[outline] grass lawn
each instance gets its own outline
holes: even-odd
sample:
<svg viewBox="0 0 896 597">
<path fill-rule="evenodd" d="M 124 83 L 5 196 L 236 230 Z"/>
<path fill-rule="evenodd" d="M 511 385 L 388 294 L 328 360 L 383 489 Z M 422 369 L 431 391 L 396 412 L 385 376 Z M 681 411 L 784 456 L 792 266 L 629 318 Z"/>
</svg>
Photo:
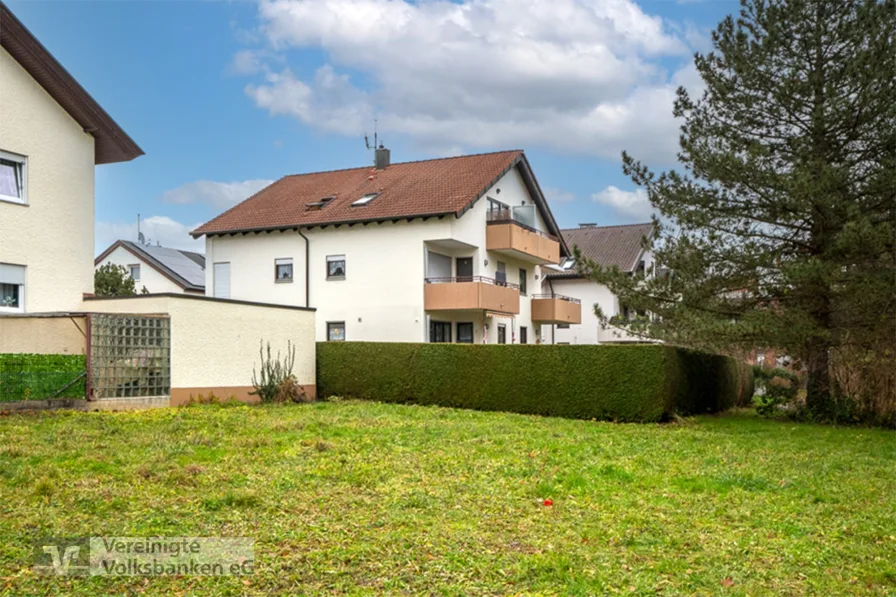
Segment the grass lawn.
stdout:
<svg viewBox="0 0 896 597">
<path fill-rule="evenodd" d="M 284 407 L 197 407 L 126 413 L 50 413 L 0 417 L 0 595 L 117 595 L 480 594 L 802 595 L 896 594 L 896 433 L 881 430 L 833 428 L 762 420 L 750 414 L 698 418 L 670 425 L 617 424 L 360 402 L 333 402 Z M 258 569 L 252 577 L 52 577 L 35 575 L 30 567 L 32 545 L 41 536 L 254 536 Z"/>
</svg>

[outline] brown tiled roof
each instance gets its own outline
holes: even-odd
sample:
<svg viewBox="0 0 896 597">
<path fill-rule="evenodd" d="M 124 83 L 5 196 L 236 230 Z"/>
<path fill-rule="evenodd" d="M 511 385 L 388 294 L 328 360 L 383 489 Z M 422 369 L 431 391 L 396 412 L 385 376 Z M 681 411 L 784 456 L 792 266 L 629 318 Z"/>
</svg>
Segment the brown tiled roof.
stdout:
<svg viewBox="0 0 896 597">
<path fill-rule="evenodd" d="M 616 266 L 622 271 L 632 272 L 636 267 L 642 251 L 641 241 L 643 237 L 649 236 L 653 230 L 653 223 L 641 223 L 637 224 L 598 227 L 592 226 L 561 230 L 562 235 L 569 247 L 578 246 L 584 256 L 603 266 L 610 267 Z M 548 279 L 571 278 L 580 276 L 574 267 L 563 273 L 545 269 Z"/>
<path fill-rule="evenodd" d="M 0 0 L 0 44 L 59 105 L 95 139 L 95 163 L 100 164 L 127 161 L 143 155 L 143 151 L 24 26 Z"/>
<path fill-rule="evenodd" d="M 426 216 L 461 215 L 503 175 L 517 166 L 551 233 L 559 235 L 559 231 L 522 150 L 491 153 L 392 164 L 383 170 L 368 167 L 286 176 L 193 231 L 194 236 L 254 231 L 287 229 L 321 225 L 382 221 Z M 369 193 L 380 194 L 366 206 L 352 207 L 352 203 Z M 309 209 L 306 204 L 320 201 L 326 197 L 334 197 L 319 209 Z"/>
</svg>

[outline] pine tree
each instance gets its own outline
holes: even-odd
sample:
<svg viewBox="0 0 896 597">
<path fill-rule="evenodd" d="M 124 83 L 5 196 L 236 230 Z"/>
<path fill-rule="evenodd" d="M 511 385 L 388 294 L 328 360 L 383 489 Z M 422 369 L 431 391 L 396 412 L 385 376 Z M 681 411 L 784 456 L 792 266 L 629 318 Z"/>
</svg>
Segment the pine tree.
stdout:
<svg viewBox="0 0 896 597">
<path fill-rule="evenodd" d="M 673 114 L 682 120 L 679 159 L 682 169 L 658 174 L 623 152 L 623 171 L 646 190 L 655 212 L 656 236 L 644 240 L 670 274 L 647 279 L 632 277 L 584 261 L 583 267 L 597 281 L 609 285 L 629 307 L 657 314 L 655 321 L 631 324 L 657 337 L 685 345 L 727 351 L 760 346 L 781 348 L 800 360 L 808 371 L 807 406 L 819 417 L 831 417 L 836 393 L 828 370 L 831 351 L 849 343 L 884 337 L 896 345 L 896 35 L 896 0 L 741 0 L 740 17 L 727 16 L 712 34 L 713 51 L 694 60 L 705 87 L 697 100 L 679 88 Z"/>
</svg>

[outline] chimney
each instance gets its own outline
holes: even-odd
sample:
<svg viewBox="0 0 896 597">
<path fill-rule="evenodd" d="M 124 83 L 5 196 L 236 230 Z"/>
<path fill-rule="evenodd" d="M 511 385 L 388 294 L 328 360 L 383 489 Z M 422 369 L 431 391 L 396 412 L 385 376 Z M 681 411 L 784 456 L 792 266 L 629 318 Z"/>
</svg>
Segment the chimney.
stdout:
<svg viewBox="0 0 896 597">
<path fill-rule="evenodd" d="M 584 228 L 593 228 L 597 227 L 597 223 L 581 223 L 580 222 L 579 227 Z"/>
<path fill-rule="evenodd" d="M 386 148 L 381 144 L 375 151 L 375 166 L 377 170 L 385 170 L 390 164 L 390 150 Z"/>
</svg>

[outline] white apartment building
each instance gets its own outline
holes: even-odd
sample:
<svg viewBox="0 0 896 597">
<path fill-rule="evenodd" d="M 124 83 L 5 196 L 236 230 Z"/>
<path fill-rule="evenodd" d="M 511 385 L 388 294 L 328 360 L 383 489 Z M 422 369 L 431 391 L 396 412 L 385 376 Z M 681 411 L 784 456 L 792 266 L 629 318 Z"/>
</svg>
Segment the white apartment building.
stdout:
<svg viewBox="0 0 896 597">
<path fill-rule="evenodd" d="M 545 267 L 543 292 L 559 297 L 568 296 L 580 300 L 582 307 L 582 314 L 580 323 L 558 323 L 544 328 L 545 342 L 560 344 L 591 344 L 650 341 L 639 336 L 630 335 L 618 327 L 600 321 L 595 313 L 595 305 L 599 306 L 602 313 L 609 319 L 616 317 L 629 319 L 636 316 L 605 285 L 599 284 L 583 276 L 578 272 L 572 259 L 567 259 L 558 267 Z M 650 222 L 632 225 L 602 226 L 583 224 L 578 228 L 561 230 L 562 237 L 570 248 L 578 247 L 583 256 L 603 266 L 618 267 L 620 271 L 632 274 L 643 272 L 649 276 L 654 275 L 656 266 L 651 252 L 643 249 L 641 240 L 652 233 L 654 227 Z"/>
<path fill-rule="evenodd" d="M 98 165 L 131 160 L 144 153 L 7 8 L 0 1 L 0 315 L 78 310 L 84 294 L 93 293 L 94 207 L 94 167 Z"/>
<path fill-rule="evenodd" d="M 145 289 L 149 294 L 177 293 L 205 295 L 205 257 L 200 253 L 119 239 L 93 260 L 96 269 L 108 264 L 124 267 L 135 283 L 135 287 L 138 293 Z"/>
<path fill-rule="evenodd" d="M 540 266 L 565 260 L 570 254 L 523 151 L 513 151 L 391 164 L 388 149 L 376 150 L 376 166 L 285 177 L 192 232 L 195 237 L 206 237 L 206 294 L 210 296 L 317 308 L 317 340 L 491 343 L 537 343 L 545 325 L 580 321 L 580 305 L 541 296 Z"/>
</svg>

